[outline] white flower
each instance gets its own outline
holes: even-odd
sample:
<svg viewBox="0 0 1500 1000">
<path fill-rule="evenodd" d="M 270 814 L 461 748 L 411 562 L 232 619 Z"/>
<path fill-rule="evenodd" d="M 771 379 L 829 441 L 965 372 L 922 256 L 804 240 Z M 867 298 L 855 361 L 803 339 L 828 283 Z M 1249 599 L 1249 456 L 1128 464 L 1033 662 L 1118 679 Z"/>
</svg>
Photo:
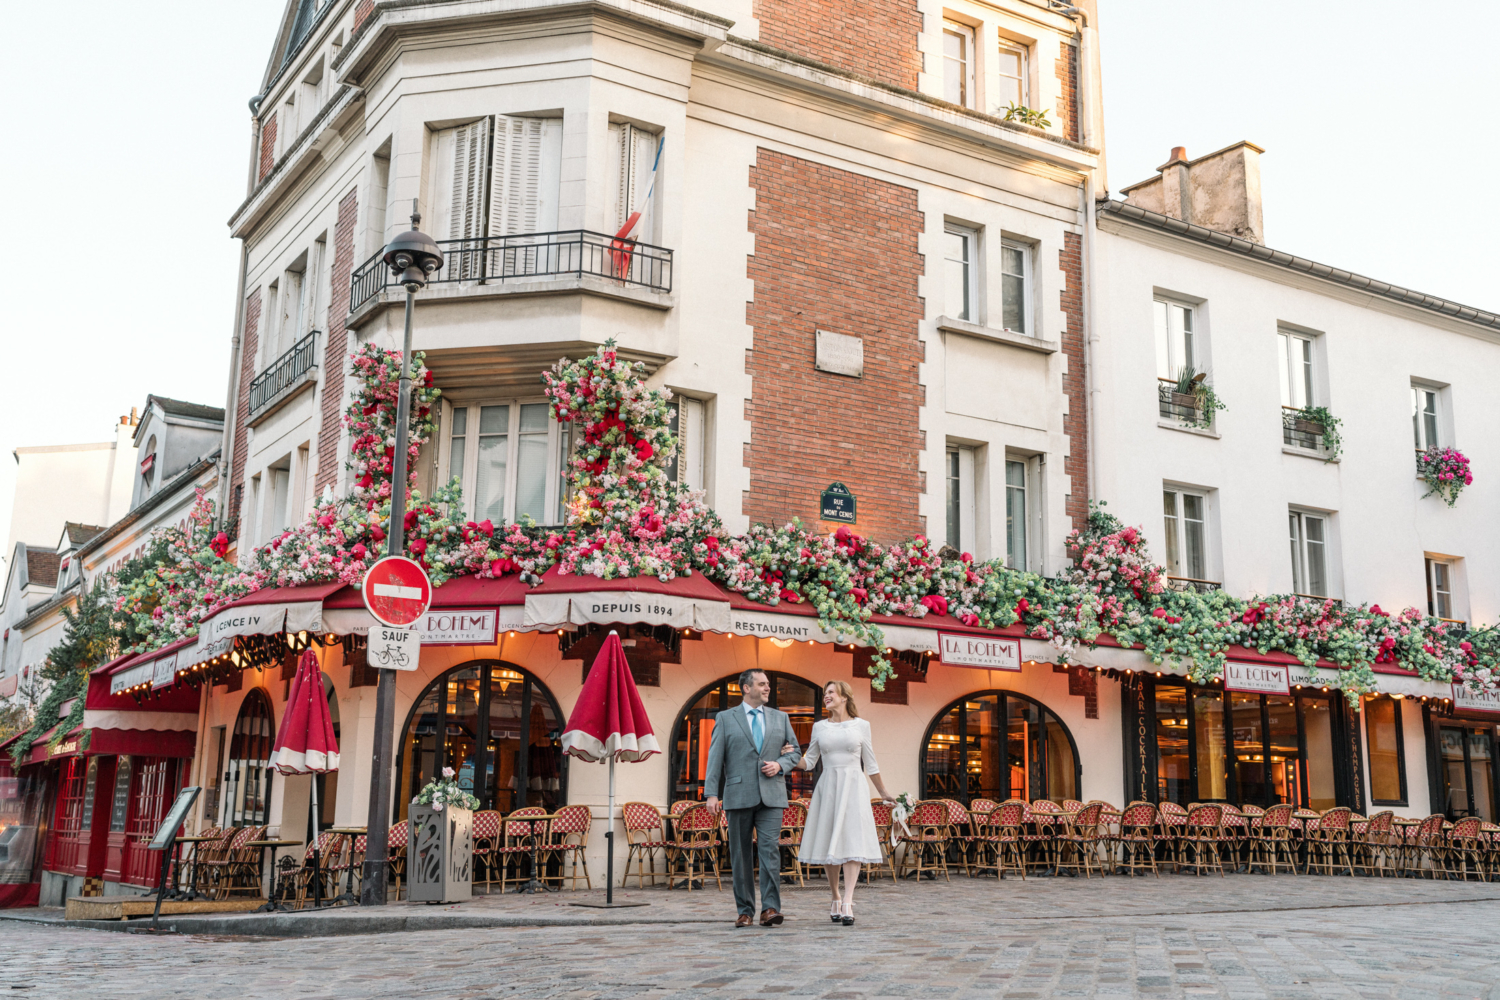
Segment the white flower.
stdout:
<svg viewBox="0 0 1500 1000">
<path fill-rule="evenodd" d="M 445 766 L 442 770 L 443 776 L 447 778 L 452 778 L 456 774 L 453 768 Z"/>
</svg>

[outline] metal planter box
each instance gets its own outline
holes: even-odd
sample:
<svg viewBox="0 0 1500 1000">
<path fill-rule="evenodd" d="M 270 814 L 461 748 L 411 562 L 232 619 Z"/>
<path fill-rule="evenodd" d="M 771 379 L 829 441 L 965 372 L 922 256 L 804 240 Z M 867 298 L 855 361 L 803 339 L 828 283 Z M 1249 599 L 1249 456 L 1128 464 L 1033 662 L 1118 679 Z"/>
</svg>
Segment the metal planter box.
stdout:
<svg viewBox="0 0 1500 1000">
<path fill-rule="evenodd" d="M 472 811 L 450 806 L 438 811 L 424 805 L 412 805 L 409 810 L 408 883 L 410 900 L 437 903 L 462 902 L 472 898 Z"/>
</svg>

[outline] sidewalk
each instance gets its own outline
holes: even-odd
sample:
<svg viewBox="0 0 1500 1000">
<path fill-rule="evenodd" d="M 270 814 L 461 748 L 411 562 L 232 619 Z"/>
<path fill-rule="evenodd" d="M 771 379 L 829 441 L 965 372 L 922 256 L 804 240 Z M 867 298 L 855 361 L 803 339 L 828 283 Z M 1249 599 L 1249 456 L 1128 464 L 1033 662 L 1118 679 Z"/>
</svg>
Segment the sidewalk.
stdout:
<svg viewBox="0 0 1500 1000">
<path fill-rule="evenodd" d="M 1223 878 L 1165 875 L 1160 878 L 1092 878 L 970 879 L 960 876 L 949 882 L 860 885 L 858 898 L 890 918 L 920 923 L 927 918 L 950 918 L 968 913 L 1023 922 L 1319 910 L 1442 903 L 1500 902 L 1500 884 L 1344 877 L 1236 875 Z M 517 893 L 478 895 L 463 904 L 431 905 L 402 901 L 378 908 L 348 906 L 319 911 L 219 914 L 163 917 L 161 927 L 185 934 L 299 938 L 484 928 L 579 927 L 623 925 L 732 924 L 736 912 L 728 882 L 723 890 L 667 891 L 661 888 L 616 890 L 615 901 L 649 904 L 616 910 L 572 906 L 578 902 L 604 902 L 604 890 L 523 895 Z M 67 928 L 127 931 L 149 925 L 149 920 L 64 922 L 62 908 L 0 909 L 0 920 Z M 823 921 L 828 899 L 827 886 L 783 887 L 783 908 L 790 923 Z"/>
</svg>

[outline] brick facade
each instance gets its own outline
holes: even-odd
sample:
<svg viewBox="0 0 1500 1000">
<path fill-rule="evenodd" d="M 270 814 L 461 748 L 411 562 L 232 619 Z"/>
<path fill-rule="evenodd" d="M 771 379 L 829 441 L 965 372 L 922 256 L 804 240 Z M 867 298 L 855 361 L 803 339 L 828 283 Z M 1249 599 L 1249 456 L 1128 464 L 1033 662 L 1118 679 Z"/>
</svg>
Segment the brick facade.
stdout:
<svg viewBox="0 0 1500 1000">
<path fill-rule="evenodd" d="M 274 112 L 262 125 L 259 158 L 257 173 L 257 182 L 264 179 L 271 171 L 275 161 L 275 151 L 277 131 L 277 116 Z"/>
<path fill-rule="evenodd" d="M 248 456 L 249 426 L 248 428 L 250 387 L 256 373 L 256 361 L 258 350 L 258 326 L 262 308 L 261 290 L 257 288 L 247 297 L 240 350 L 240 368 L 234 419 L 234 437 L 231 447 L 231 461 L 229 473 L 228 519 L 233 520 L 239 518 Z"/>
<path fill-rule="evenodd" d="M 858 498 L 857 532 L 881 540 L 903 539 L 923 530 L 918 511 L 924 481 L 918 467 L 923 444 L 918 411 L 925 397 L 917 372 L 923 355 L 917 327 L 925 312 L 917 287 L 925 265 L 917 243 L 924 226 L 915 190 L 761 148 L 749 179 L 757 198 L 749 219 L 756 247 L 747 264 L 755 295 L 746 312 L 755 337 L 745 365 L 754 382 L 746 408 L 752 437 L 744 452 L 751 482 L 743 507 L 752 522 L 783 523 L 795 515 L 811 526 L 832 530 L 833 524 L 819 521 L 821 491 L 834 481 L 843 482 Z M 815 371 L 815 331 L 820 329 L 863 338 L 864 376 L 857 378 Z"/>
<path fill-rule="evenodd" d="M 1081 529 L 1086 525 L 1089 500 L 1087 394 L 1084 354 L 1083 292 L 1080 233 L 1064 233 L 1064 246 L 1060 253 L 1060 266 L 1064 274 L 1064 286 L 1060 293 L 1060 305 L 1066 319 L 1061 348 L 1067 359 L 1067 370 L 1063 376 L 1063 386 L 1069 409 L 1064 418 L 1064 431 L 1070 443 L 1064 462 L 1064 471 L 1070 478 L 1071 486 L 1064 508 L 1074 528 Z"/>
<path fill-rule="evenodd" d="M 360 0 L 356 6 L 354 19 L 353 30 L 357 32 L 367 19 L 373 14 L 374 0 Z"/>
<path fill-rule="evenodd" d="M 1081 132 L 1078 99 L 1078 47 L 1066 41 L 1061 41 L 1059 55 L 1055 63 L 1055 74 L 1060 83 L 1060 106 L 1055 110 L 1059 122 L 1063 127 L 1065 138 L 1076 142 L 1081 141 Z"/>
<path fill-rule="evenodd" d="M 349 351 L 345 323 L 349 301 L 351 273 L 354 262 L 354 236 L 357 217 L 357 191 L 350 191 L 340 203 L 335 231 L 330 300 L 325 342 L 321 364 L 321 409 L 318 436 L 318 463 L 314 491 L 320 496 L 325 486 L 335 485 L 339 476 L 340 442 L 340 417 L 343 400 L 344 373 Z"/>
<path fill-rule="evenodd" d="M 822 0 L 755 0 L 752 11 L 759 22 L 759 39 L 762 43 L 854 73 L 907 89 L 916 89 L 922 60 L 917 44 L 923 21 L 914 0 Z"/>
</svg>

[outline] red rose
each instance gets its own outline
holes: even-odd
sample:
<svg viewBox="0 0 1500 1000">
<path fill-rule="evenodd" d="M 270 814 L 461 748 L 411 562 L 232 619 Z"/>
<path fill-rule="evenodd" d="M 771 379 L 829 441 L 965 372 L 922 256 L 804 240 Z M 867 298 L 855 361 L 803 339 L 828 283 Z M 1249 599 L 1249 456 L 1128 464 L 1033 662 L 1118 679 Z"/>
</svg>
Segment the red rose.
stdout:
<svg viewBox="0 0 1500 1000">
<path fill-rule="evenodd" d="M 491 572 L 495 577 L 499 577 L 515 570 L 517 566 L 510 559 L 506 558 L 495 559 L 491 564 Z"/>
<path fill-rule="evenodd" d="M 649 461 L 653 456 L 654 450 L 649 441 L 642 440 L 635 442 L 635 449 L 637 456 L 642 462 Z"/>
<path fill-rule="evenodd" d="M 1151 613 L 1153 617 L 1160 619 L 1164 619 L 1168 617 L 1167 613 L 1164 608 L 1158 607 L 1153 609 Z"/>
<path fill-rule="evenodd" d="M 424 554 L 427 549 L 427 544 L 426 540 L 418 538 L 409 543 L 409 548 L 412 553 L 420 557 Z"/>
<path fill-rule="evenodd" d="M 971 613 L 967 613 L 959 617 L 961 622 L 966 625 L 971 627 L 978 626 L 980 622 L 979 618 L 975 615 Z"/>
<path fill-rule="evenodd" d="M 708 536 L 703 541 L 706 548 L 711 552 L 716 551 L 719 547 L 719 540 L 714 536 Z"/>
<path fill-rule="evenodd" d="M 357 543 L 351 548 L 351 553 L 355 559 L 363 561 L 367 554 L 366 546 L 361 543 Z"/>
<path fill-rule="evenodd" d="M 489 518 L 475 525 L 476 529 L 486 535 L 486 537 L 493 537 L 494 531 L 494 525 Z"/>
<path fill-rule="evenodd" d="M 947 599 L 940 595 L 927 595 L 922 598 L 920 603 L 927 607 L 934 613 L 941 616 L 947 614 Z"/>
<path fill-rule="evenodd" d="M 218 558 L 223 559 L 225 556 L 229 547 L 229 540 L 227 534 L 221 531 L 214 537 L 209 546 Z"/>
<path fill-rule="evenodd" d="M 372 525 L 370 530 L 373 538 L 377 542 L 385 541 L 386 536 L 385 531 L 378 525 Z"/>
</svg>

